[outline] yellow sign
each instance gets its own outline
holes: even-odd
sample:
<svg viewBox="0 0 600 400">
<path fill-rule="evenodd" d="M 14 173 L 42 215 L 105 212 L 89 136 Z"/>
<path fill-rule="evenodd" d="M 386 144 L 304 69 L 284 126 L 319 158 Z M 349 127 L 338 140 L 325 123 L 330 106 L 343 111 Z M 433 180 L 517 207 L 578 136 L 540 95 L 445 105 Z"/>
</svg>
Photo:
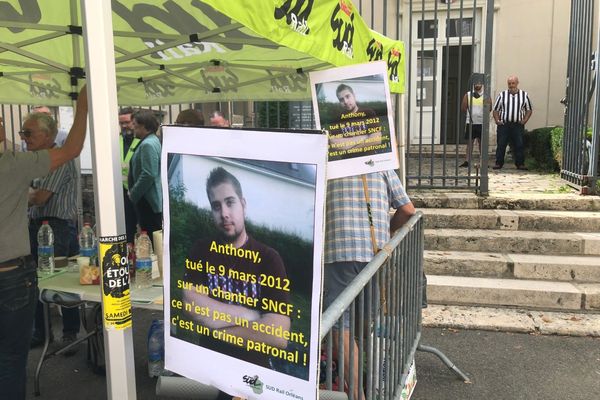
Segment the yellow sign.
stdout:
<svg viewBox="0 0 600 400">
<path fill-rule="evenodd" d="M 128 264 L 126 235 L 109 237 L 100 237 L 99 244 L 100 263 L 102 275 L 102 292 L 104 309 L 103 321 L 106 329 L 123 329 L 131 327 L 132 323 L 132 311 L 130 295 L 129 264 Z"/>
</svg>

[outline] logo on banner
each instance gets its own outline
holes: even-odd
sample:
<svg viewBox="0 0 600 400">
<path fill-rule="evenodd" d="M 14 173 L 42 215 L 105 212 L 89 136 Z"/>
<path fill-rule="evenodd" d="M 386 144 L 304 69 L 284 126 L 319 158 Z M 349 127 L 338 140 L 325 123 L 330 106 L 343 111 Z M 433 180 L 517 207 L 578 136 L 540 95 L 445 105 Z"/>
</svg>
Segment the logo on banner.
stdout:
<svg viewBox="0 0 600 400">
<path fill-rule="evenodd" d="M 286 16 L 286 23 L 292 30 L 303 35 L 308 35 L 310 32 L 310 28 L 308 24 L 308 20 L 315 0 L 286 0 L 280 7 L 276 7 L 274 11 L 274 18 L 278 20 Z M 292 8 L 292 2 L 294 5 Z"/>
<path fill-rule="evenodd" d="M 167 78 L 163 78 L 158 80 L 142 81 L 146 95 L 146 98 L 150 99 L 153 98 L 163 98 L 175 95 L 174 94 L 175 84 L 171 80 Z"/>
<path fill-rule="evenodd" d="M 35 97 L 45 99 L 57 98 L 60 96 L 55 92 L 60 91 L 61 87 L 59 82 L 55 79 L 48 75 L 44 74 L 29 74 L 30 89 L 29 90 L 32 97 Z"/>
<path fill-rule="evenodd" d="M 348 3 L 344 0 L 339 0 L 338 4 L 335 7 L 331 16 L 330 25 L 335 36 L 332 43 L 333 47 L 350 59 L 353 59 L 353 52 L 354 22 L 355 15 L 351 3 Z"/>
<path fill-rule="evenodd" d="M 238 92 L 237 88 L 239 85 L 240 79 L 233 71 L 222 66 L 210 66 L 200 70 L 201 79 L 206 88 L 206 92 Z"/>
<path fill-rule="evenodd" d="M 271 71 L 267 70 L 267 74 L 271 76 L 270 83 L 271 81 L 271 92 L 280 93 L 284 93 L 305 92 L 307 89 L 308 78 L 306 74 L 302 73 L 295 73 L 287 75 L 274 76 Z"/>
<path fill-rule="evenodd" d="M 369 42 L 367 46 L 366 51 L 369 61 L 382 60 L 383 58 L 383 47 L 382 43 L 373 38 Z"/>
<path fill-rule="evenodd" d="M 401 51 L 396 48 L 392 48 L 388 53 L 387 65 L 388 67 L 388 75 L 390 82 L 395 82 L 395 83 L 399 82 L 398 69 L 402 56 Z"/>
<path fill-rule="evenodd" d="M 261 394 L 263 391 L 263 382 L 259 379 L 258 375 L 253 376 L 245 375 L 243 377 L 243 381 L 246 385 L 250 386 L 255 394 Z"/>
</svg>

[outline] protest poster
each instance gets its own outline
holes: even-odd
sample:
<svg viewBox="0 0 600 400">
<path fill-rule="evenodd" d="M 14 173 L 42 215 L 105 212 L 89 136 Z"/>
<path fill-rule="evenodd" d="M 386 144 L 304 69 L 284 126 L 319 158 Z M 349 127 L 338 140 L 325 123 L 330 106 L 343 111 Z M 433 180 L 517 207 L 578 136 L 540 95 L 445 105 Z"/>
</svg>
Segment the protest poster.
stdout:
<svg viewBox="0 0 600 400">
<path fill-rule="evenodd" d="M 245 398 L 284 399 L 317 399 L 319 336 L 323 213 L 325 193 L 326 136 L 318 132 L 310 134 L 225 129 L 164 126 L 163 134 L 162 180 L 163 184 L 164 248 L 165 333 L 165 367 L 184 376 L 215 387 L 229 394 Z"/>
<path fill-rule="evenodd" d="M 310 73 L 311 88 L 316 127 L 327 131 L 329 139 L 327 179 L 337 178 L 399 168 L 392 107 L 387 76 L 387 67 L 384 61 L 368 63 L 329 69 Z"/>
</svg>

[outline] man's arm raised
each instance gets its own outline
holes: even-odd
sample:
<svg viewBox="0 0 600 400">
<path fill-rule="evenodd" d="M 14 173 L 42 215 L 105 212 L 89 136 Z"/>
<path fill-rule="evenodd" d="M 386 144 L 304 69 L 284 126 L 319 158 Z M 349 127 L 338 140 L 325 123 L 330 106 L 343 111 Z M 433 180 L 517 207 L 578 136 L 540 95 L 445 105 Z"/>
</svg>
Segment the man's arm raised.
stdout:
<svg viewBox="0 0 600 400">
<path fill-rule="evenodd" d="M 73 124 L 66 140 L 63 146 L 59 148 L 53 148 L 48 150 L 50 158 L 50 170 L 53 171 L 68 161 L 77 157 L 81 152 L 84 143 L 87 125 L 88 102 L 86 84 L 81 89 L 77 98 L 76 109 Z"/>
</svg>

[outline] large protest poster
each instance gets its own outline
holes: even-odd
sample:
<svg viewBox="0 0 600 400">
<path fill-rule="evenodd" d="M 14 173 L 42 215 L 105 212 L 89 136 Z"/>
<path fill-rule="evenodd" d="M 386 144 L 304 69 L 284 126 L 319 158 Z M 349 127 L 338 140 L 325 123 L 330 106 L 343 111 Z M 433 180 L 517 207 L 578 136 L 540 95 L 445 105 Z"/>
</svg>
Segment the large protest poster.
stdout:
<svg viewBox="0 0 600 400">
<path fill-rule="evenodd" d="M 323 217 L 327 136 L 316 132 L 311 134 L 164 126 L 163 134 L 162 180 L 163 184 L 165 321 L 165 352 L 166 368 L 189 378 L 214 386 L 227 393 L 244 398 L 285 399 L 317 399 L 317 370 L 318 364 Z"/>
<path fill-rule="evenodd" d="M 349 176 L 399 168 L 392 108 L 385 61 L 368 63 L 329 69 L 310 73 L 311 88 L 316 127 L 327 131 L 329 136 L 328 167 L 328 179 Z"/>
</svg>

